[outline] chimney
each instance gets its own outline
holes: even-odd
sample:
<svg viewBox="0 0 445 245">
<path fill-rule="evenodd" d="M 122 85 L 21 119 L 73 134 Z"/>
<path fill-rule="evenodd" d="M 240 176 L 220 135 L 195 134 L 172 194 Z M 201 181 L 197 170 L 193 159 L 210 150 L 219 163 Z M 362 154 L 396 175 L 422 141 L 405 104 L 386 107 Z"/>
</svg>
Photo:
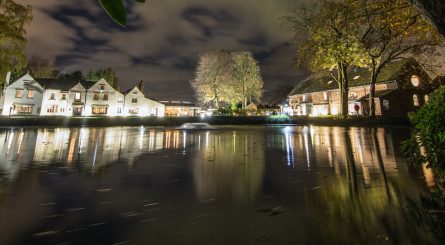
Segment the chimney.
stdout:
<svg viewBox="0 0 445 245">
<path fill-rule="evenodd" d="M 5 87 L 9 86 L 10 83 L 11 73 L 12 72 L 8 71 L 6 76 Z"/>
<path fill-rule="evenodd" d="M 144 88 L 143 84 L 144 86 L 144 81 L 141 80 L 138 85 L 139 90 L 145 95 L 144 92 Z"/>
</svg>

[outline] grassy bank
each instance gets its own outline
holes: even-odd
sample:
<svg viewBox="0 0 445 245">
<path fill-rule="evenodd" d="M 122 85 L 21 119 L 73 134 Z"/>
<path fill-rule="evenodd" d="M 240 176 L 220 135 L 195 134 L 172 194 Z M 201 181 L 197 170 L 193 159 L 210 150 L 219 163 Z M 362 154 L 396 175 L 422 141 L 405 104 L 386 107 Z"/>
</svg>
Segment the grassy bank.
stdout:
<svg viewBox="0 0 445 245">
<path fill-rule="evenodd" d="M 0 117 L 0 127 L 40 126 L 55 127 L 67 127 L 90 126 L 94 127 L 117 126 L 179 126 L 185 123 L 204 122 L 214 125 L 256 125 L 279 124 L 311 125 L 328 126 L 410 126 L 409 121 L 405 118 L 378 118 L 372 120 L 368 118 L 358 118 L 340 119 L 332 117 L 320 118 L 275 116 L 267 117 L 258 116 L 250 117 L 213 116 L 204 118 L 196 117 L 165 117 L 161 118 L 151 117 L 115 117 L 111 118 L 91 117 L 4 117 Z"/>
</svg>

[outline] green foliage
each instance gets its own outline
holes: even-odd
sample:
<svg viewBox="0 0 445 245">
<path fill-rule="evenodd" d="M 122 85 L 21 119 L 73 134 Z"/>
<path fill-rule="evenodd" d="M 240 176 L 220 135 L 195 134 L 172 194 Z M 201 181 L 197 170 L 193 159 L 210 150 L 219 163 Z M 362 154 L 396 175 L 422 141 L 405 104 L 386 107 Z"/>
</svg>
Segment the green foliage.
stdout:
<svg viewBox="0 0 445 245">
<path fill-rule="evenodd" d="M 409 162 L 416 165 L 426 164 L 430 168 L 443 177 L 445 176 L 445 93 L 445 86 L 442 86 L 430 95 L 430 100 L 416 112 L 409 115 L 411 123 L 415 126 L 415 131 L 410 140 L 403 142 L 402 147 L 402 151 L 405 156 L 408 157 Z"/>
<path fill-rule="evenodd" d="M 361 66 L 364 55 L 361 48 L 354 35 L 355 24 L 354 19 L 353 12 L 350 5 L 343 1 L 334 1 L 324 0 L 319 2 L 317 6 L 302 6 L 296 9 L 287 17 L 287 21 L 291 24 L 294 30 L 294 38 L 297 43 L 297 56 L 296 54 L 297 65 L 305 65 L 312 71 L 319 71 L 328 72 L 337 83 L 340 90 L 341 106 L 341 113 L 345 118 L 348 114 L 348 66 Z"/>
<path fill-rule="evenodd" d="M 90 69 L 85 78 L 90 81 L 98 81 L 102 78 L 104 78 L 112 87 L 116 87 L 118 83 L 118 78 L 116 72 L 111 68 L 107 68 L 105 69 L 99 69 L 94 71 Z"/>
<path fill-rule="evenodd" d="M 125 6 L 123 0 L 99 0 L 101 4 L 106 11 L 113 20 L 122 26 L 125 26 L 127 22 L 127 16 Z M 144 3 L 146 1 L 144 0 L 133 0 L 140 3 Z"/>
<path fill-rule="evenodd" d="M 27 43 L 25 27 L 28 24 L 32 21 L 32 10 L 30 6 L 23 6 L 11 0 L 0 0 L 0 86 L 2 86 L 8 71 L 12 71 L 15 73 L 21 73 L 26 66 L 27 61 L 24 50 Z"/>
</svg>

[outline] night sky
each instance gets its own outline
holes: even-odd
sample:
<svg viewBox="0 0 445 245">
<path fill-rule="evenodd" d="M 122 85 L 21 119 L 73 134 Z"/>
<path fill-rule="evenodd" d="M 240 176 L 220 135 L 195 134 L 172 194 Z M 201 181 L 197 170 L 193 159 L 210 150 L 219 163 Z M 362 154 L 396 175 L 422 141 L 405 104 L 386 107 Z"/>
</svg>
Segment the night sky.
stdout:
<svg viewBox="0 0 445 245">
<path fill-rule="evenodd" d="M 28 44 L 26 51 L 28 55 L 36 53 L 55 57 L 59 69 L 63 72 L 111 67 L 115 68 L 118 73 L 120 86 L 122 90 L 136 85 L 139 80 L 145 80 L 145 90 L 148 96 L 160 99 L 193 99 L 193 92 L 188 83 L 193 78 L 199 54 L 207 50 L 222 49 L 235 51 L 242 50 L 251 50 L 260 63 L 266 91 L 272 91 L 276 88 L 286 85 L 294 85 L 305 76 L 304 72 L 299 72 L 294 69 L 294 48 L 289 45 L 290 30 L 281 19 L 299 1 L 295 0 L 152 0 L 144 4 L 137 4 L 127 0 L 128 22 L 127 27 L 120 27 L 107 16 L 97 0 L 16 0 L 22 4 L 32 5 L 34 18 L 32 24 L 27 28 Z"/>
</svg>

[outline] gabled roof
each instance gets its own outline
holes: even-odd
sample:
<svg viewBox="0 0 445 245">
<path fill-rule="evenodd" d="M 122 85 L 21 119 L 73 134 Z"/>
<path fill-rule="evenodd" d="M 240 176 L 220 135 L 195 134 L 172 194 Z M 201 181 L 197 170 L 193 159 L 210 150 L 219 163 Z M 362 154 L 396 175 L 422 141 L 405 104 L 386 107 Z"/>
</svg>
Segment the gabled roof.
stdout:
<svg viewBox="0 0 445 245">
<path fill-rule="evenodd" d="M 289 95 L 292 95 L 309 93 L 328 90 L 338 89 L 338 84 L 329 76 L 321 77 L 321 78 L 305 80 L 299 85 L 294 88 Z M 399 75 L 409 62 L 413 62 L 409 60 L 402 60 L 400 61 L 393 62 L 385 66 L 382 70 L 378 78 L 378 83 L 396 80 Z M 366 85 L 370 83 L 370 71 L 366 69 L 358 69 L 348 73 L 349 79 L 349 87 L 359 86 L 362 85 Z"/>
<path fill-rule="evenodd" d="M 95 85 L 97 82 L 98 81 L 80 81 L 80 84 L 86 89 L 88 89 Z"/>
<path fill-rule="evenodd" d="M 131 91 L 135 89 L 139 92 L 143 94 L 142 91 L 137 87 L 139 86 L 134 86 L 134 87 L 127 90 L 122 93 L 125 95 L 126 95 L 131 92 Z"/>
<path fill-rule="evenodd" d="M 79 81 L 77 80 L 54 79 L 52 79 L 54 78 L 36 78 L 35 81 L 36 81 L 45 89 L 52 89 L 66 91 L 70 90 L 73 87 L 79 83 Z"/>
</svg>

